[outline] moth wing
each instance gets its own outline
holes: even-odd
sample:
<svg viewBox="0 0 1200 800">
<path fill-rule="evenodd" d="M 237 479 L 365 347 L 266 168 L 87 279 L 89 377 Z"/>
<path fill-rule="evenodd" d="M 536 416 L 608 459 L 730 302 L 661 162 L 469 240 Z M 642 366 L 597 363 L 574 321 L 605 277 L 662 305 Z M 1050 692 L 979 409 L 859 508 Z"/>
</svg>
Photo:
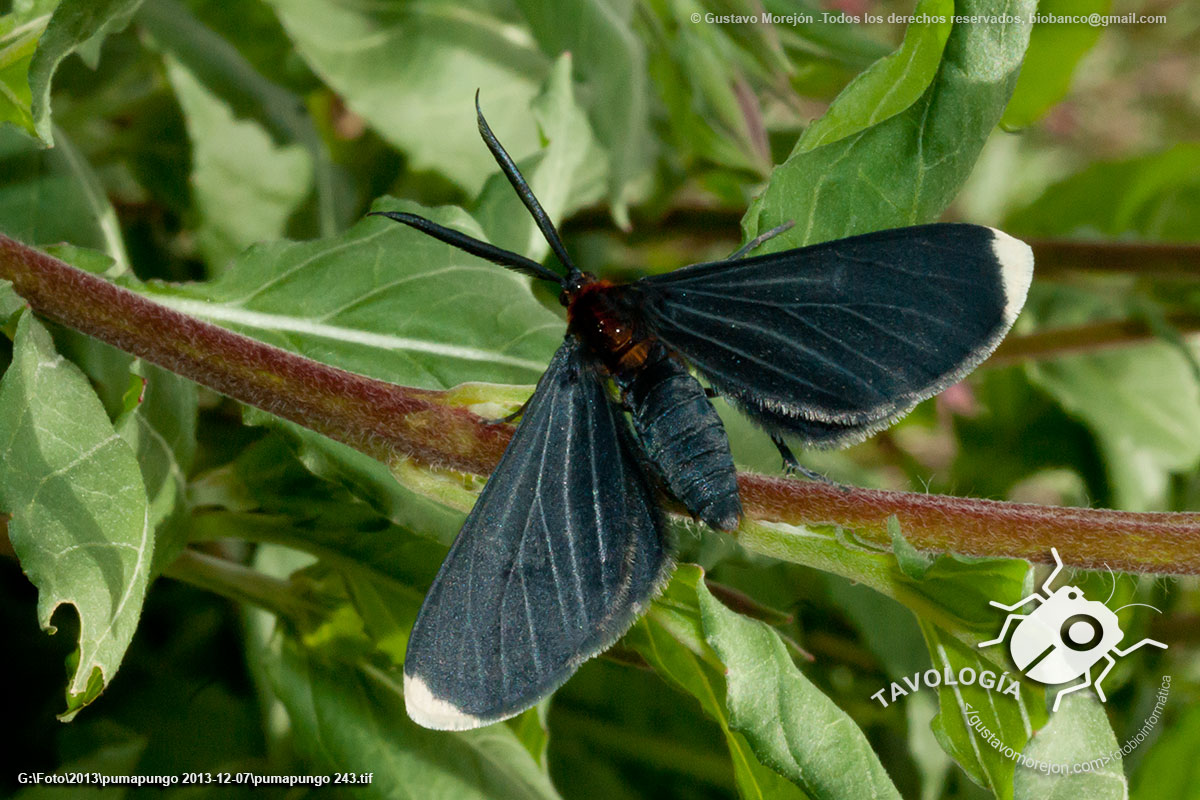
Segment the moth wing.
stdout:
<svg viewBox="0 0 1200 800">
<path fill-rule="evenodd" d="M 654 495 L 636 456 L 627 421 L 609 399 L 600 377 L 588 366 L 574 337 L 567 337 L 544 374 L 509 445 L 450 550 L 422 606 L 410 637 L 405 663 L 405 699 L 410 718 L 434 729 L 469 729 L 501 720 L 528 708 L 563 683 L 580 663 L 608 646 L 627 630 L 639 611 L 661 585 L 670 562 L 668 541 Z"/>
<path fill-rule="evenodd" d="M 812 445 L 831 446 L 856 442 L 962 378 L 993 351 L 1022 308 L 1032 274 L 1032 252 L 1027 245 L 1002 232 L 982 226 L 945 223 L 888 230 L 735 261 L 705 263 L 640 280 L 627 289 L 651 332 L 694 365 L 718 391 L 771 430 L 792 434 Z"/>
</svg>

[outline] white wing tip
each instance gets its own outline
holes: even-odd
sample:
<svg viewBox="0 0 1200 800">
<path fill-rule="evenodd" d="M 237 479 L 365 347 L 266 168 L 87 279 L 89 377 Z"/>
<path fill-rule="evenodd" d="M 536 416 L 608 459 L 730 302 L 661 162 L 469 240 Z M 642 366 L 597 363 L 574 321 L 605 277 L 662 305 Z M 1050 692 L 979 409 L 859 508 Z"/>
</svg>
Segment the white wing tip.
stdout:
<svg viewBox="0 0 1200 800">
<path fill-rule="evenodd" d="M 1002 281 L 1006 298 L 1004 313 L 1006 323 L 1010 325 L 1015 321 L 1024 305 L 1033 274 L 1033 253 L 1028 244 L 1002 231 L 992 228 L 993 240 L 992 245 L 993 253 L 1000 265 Z"/>
<path fill-rule="evenodd" d="M 420 678 L 406 673 L 404 677 L 404 695 L 407 713 L 412 720 L 423 727 L 435 730 L 468 730 L 484 726 L 494 721 L 467 714 L 447 700 L 435 696 L 424 681 Z"/>
</svg>

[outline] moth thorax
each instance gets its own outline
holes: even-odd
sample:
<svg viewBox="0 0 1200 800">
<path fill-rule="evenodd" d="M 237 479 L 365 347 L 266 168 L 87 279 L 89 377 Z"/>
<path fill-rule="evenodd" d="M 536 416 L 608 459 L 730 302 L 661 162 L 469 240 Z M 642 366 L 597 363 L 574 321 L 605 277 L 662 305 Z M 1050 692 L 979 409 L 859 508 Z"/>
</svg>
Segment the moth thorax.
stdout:
<svg viewBox="0 0 1200 800">
<path fill-rule="evenodd" d="M 645 360 L 650 346 L 650 340 L 641 335 L 627 308 L 616 299 L 610 290 L 613 285 L 606 281 L 596 281 L 585 286 L 572 298 L 568 309 L 569 331 L 580 338 L 592 354 L 613 373 L 639 368 Z"/>
</svg>

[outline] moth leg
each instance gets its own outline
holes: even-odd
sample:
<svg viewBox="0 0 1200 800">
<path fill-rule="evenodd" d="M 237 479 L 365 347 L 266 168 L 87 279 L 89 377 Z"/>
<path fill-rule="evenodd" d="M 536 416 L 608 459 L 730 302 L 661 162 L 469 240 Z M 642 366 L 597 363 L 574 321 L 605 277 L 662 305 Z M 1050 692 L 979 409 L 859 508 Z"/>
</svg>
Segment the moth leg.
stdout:
<svg viewBox="0 0 1200 800">
<path fill-rule="evenodd" d="M 784 232 L 794 226 L 794 221 L 789 221 L 782 224 L 760 234 L 750 241 L 738 249 L 728 257 L 728 260 L 733 260 L 741 258 L 762 244 L 775 236 Z"/>
<path fill-rule="evenodd" d="M 822 474 L 809 469 L 800 464 L 797 458 L 781 436 L 771 433 L 771 440 L 778 450 L 783 460 L 783 468 L 787 474 L 799 474 L 808 479 L 830 485 L 838 485 L 833 480 Z"/>
<path fill-rule="evenodd" d="M 634 412 L 634 407 L 632 402 L 629 398 L 627 390 L 622 389 L 618 391 L 615 401 L 623 411 L 632 415 Z"/>
<path fill-rule="evenodd" d="M 530 401 L 526 401 L 515 411 L 503 417 L 495 419 L 486 419 L 484 424 L 492 425 L 507 424 L 515 421 L 523 415 Z"/>
</svg>

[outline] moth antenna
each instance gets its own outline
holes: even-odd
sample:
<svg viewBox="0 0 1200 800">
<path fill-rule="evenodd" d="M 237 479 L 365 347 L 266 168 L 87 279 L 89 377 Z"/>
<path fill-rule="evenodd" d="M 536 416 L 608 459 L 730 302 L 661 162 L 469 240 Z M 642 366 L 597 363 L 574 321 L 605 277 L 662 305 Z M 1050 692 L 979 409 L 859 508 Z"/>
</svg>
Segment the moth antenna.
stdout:
<svg viewBox="0 0 1200 800">
<path fill-rule="evenodd" d="M 563 278 L 552 270 L 526 257 L 479 240 L 457 231 L 440 225 L 418 215 L 404 212 L 388 212 L 374 211 L 366 216 L 381 216 L 406 225 L 468 253 L 529 276 L 562 285 Z"/>
<path fill-rule="evenodd" d="M 575 266 L 568 254 L 554 225 L 511 158 L 493 133 L 485 119 L 480 106 L 478 88 L 475 99 L 479 132 L 485 143 L 517 194 L 532 216 L 554 254 L 567 270 L 566 281 L 581 274 Z M 559 278 L 560 284 L 564 280 Z"/>
</svg>

